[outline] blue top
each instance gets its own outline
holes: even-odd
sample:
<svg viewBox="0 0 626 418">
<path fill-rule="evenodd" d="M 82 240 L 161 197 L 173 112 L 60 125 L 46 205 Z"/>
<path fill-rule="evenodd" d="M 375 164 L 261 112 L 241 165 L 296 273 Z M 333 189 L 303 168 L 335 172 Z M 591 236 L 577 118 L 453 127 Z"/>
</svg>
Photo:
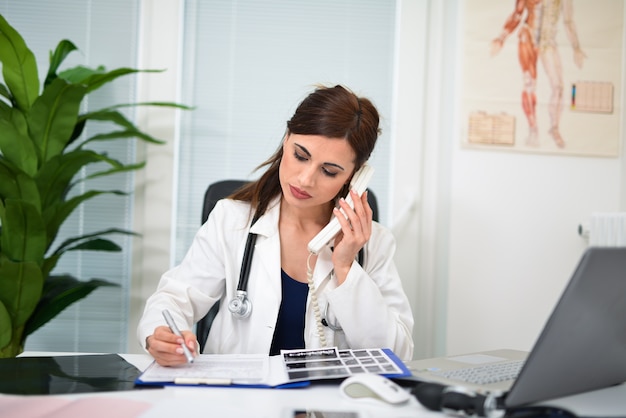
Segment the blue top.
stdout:
<svg viewBox="0 0 626 418">
<path fill-rule="evenodd" d="M 280 306 L 275 330 L 270 350 L 270 355 L 274 355 L 279 354 L 281 349 L 301 349 L 305 348 L 304 335 L 305 315 L 308 292 L 308 284 L 299 282 L 290 277 L 281 269 L 282 300 Z"/>
</svg>

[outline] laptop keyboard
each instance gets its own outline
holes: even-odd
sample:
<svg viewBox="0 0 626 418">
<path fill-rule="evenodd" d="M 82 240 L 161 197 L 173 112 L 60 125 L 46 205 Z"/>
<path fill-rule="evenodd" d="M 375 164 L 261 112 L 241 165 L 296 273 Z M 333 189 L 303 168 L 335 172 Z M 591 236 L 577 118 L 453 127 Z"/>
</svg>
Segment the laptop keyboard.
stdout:
<svg viewBox="0 0 626 418">
<path fill-rule="evenodd" d="M 514 360 L 506 362 L 493 364 L 488 364 L 480 366 L 446 371 L 438 371 L 432 372 L 432 374 L 446 378 L 479 385 L 497 383 L 508 380 L 514 380 L 518 375 L 524 363 L 524 360 Z"/>
</svg>

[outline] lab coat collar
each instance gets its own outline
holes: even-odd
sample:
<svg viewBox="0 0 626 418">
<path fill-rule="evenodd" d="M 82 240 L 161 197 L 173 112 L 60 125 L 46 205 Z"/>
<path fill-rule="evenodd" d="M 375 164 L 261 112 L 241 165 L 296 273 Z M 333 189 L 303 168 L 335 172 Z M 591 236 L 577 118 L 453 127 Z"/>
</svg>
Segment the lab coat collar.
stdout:
<svg viewBox="0 0 626 418">
<path fill-rule="evenodd" d="M 313 278 L 316 286 L 319 286 L 322 281 L 330 275 L 334 267 L 332 261 L 332 251 L 330 250 L 330 246 L 326 245 L 319 253 L 317 259 Z"/>
<path fill-rule="evenodd" d="M 250 232 L 261 236 L 268 237 L 278 233 L 278 224 L 280 212 L 280 206 L 281 196 L 277 196 L 268 206 L 268 208 L 265 212 L 250 229 Z"/>
<path fill-rule="evenodd" d="M 281 290 L 281 286 L 280 273 L 281 269 L 280 250 L 280 238 L 278 232 L 278 223 L 280 211 L 280 196 L 269 203 L 265 213 L 250 227 L 250 232 L 258 236 L 255 246 L 254 251 L 253 263 L 257 263 L 257 267 L 262 269 L 266 272 L 257 276 L 261 278 L 266 278 L 262 286 L 266 295 L 263 302 L 258 302 L 256 306 L 261 306 L 260 304 L 270 303 L 272 299 L 269 295 L 273 295 L 280 300 Z M 267 313 L 275 322 L 275 315 L 277 315 L 277 311 L 272 313 L 271 304 L 269 304 Z M 258 281 L 255 285 L 259 285 Z"/>
</svg>

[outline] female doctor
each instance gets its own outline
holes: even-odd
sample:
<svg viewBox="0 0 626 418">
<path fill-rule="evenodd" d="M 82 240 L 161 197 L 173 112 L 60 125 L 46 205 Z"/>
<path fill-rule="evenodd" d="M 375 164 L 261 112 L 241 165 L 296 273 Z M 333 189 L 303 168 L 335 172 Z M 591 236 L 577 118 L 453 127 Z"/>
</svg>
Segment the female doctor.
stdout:
<svg viewBox="0 0 626 418">
<path fill-rule="evenodd" d="M 390 231 L 372 220 L 372 211 L 367 201 L 367 191 L 361 197 L 348 187 L 352 176 L 370 157 L 379 134 L 379 115 L 372 103 L 341 86 L 328 87 L 320 86 L 302 101 L 289 121 L 281 145 L 272 157 L 259 167 L 268 167 L 261 177 L 218 203 L 196 235 L 187 254 L 180 264 L 163 274 L 156 291 L 147 301 L 138 329 L 138 340 L 160 365 L 174 365 L 187 362 L 181 344 L 186 344 L 193 353 L 197 353 L 197 341 L 192 329 L 217 301 L 221 304 L 210 330 L 204 352 L 216 354 L 237 353 L 278 354 L 281 349 L 319 348 L 325 346 L 343 348 L 390 348 L 402 359 L 411 360 L 414 346 L 412 338 L 413 316 L 393 260 L 395 241 Z M 316 255 L 309 251 L 307 244 L 322 230 L 332 216 L 337 216 L 342 231 Z M 251 260 L 245 298 L 237 292 L 244 257 Z M 182 333 L 183 338 L 176 336 L 167 325 L 162 314 L 164 309 L 168 310 Z M 362 247 L 365 251 L 361 266 L 356 259 Z M 354 210 L 343 199 L 350 192 Z M 252 235 L 256 240 L 246 252 L 246 244 Z M 228 303 L 237 305 L 239 312 L 231 313 Z"/>
</svg>

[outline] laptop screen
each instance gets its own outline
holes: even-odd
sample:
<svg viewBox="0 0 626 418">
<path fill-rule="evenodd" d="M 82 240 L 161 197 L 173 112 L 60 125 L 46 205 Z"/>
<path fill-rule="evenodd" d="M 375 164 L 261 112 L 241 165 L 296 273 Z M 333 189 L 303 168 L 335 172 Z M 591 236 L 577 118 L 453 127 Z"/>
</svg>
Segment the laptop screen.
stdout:
<svg viewBox="0 0 626 418">
<path fill-rule="evenodd" d="M 529 355 L 525 364 L 506 398 L 506 406 L 512 407 L 561 397 L 606 387 L 626 381 L 626 248 L 590 247 L 586 251 Z"/>
</svg>

